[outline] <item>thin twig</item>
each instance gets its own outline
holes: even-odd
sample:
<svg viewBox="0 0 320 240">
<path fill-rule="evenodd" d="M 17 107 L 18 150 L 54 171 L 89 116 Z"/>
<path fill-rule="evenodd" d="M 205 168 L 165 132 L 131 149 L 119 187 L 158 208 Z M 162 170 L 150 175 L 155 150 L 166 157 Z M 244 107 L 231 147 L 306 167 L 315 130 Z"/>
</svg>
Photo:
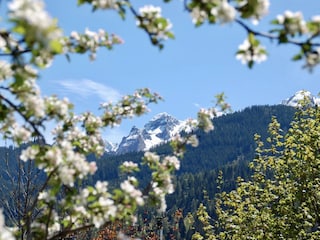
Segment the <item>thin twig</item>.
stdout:
<svg viewBox="0 0 320 240">
<path fill-rule="evenodd" d="M 45 139 L 43 135 L 38 129 L 33 122 L 22 113 L 20 111 L 16 105 L 8 99 L 3 96 L 0 93 L 0 99 L 4 100 L 9 106 L 13 108 L 13 110 L 14 110 L 31 126 L 34 132 L 37 136 L 43 138 L 41 139 Z"/>
<path fill-rule="evenodd" d="M 255 35 L 256 36 L 258 36 L 272 40 L 279 40 L 279 38 L 278 36 L 267 33 L 256 31 L 249 27 L 249 26 L 239 19 L 236 19 L 235 22 L 239 24 L 242 27 L 249 33 L 251 33 Z M 318 34 L 311 36 L 310 38 L 305 41 L 301 41 L 301 42 L 290 39 L 288 39 L 286 43 L 288 43 L 299 46 L 302 46 L 308 43 L 309 44 L 313 46 L 320 46 L 320 43 L 312 43 L 311 40 L 320 35 Z"/>
</svg>

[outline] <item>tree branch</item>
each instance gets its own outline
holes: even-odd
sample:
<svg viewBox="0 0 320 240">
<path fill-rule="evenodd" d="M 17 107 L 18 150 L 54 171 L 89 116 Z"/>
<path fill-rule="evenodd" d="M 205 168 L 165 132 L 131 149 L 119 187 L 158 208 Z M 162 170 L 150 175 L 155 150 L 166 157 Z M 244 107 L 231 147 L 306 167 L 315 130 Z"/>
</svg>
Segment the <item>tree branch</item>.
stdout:
<svg viewBox="0 0 320 240">
<path fill-rule="evenodd" d="M 19 56 L 25 53 L 28 53 L 32 51 L 29 49 L 24 49 L 26 50 L 17 51 L 13 51 L 9 53 L 0 53 L 0 57 L 3 56 Z"/>
<path fill-rule="evenodd" d="M 13 110 L 19 114 L 32 128 L 34 132 L 36 135 L 37 136 L 45 140 L 44 136 L 43 135 L 38 129 L 34 123 L 22 113 L 21 112 L 17 106 L 12 102 L 11 101 L 0 94 L 0 99 L 5 101 L 9 106 L 13 108 Z"/>
<path fill-rule="evenodd" d="M 258 36 L 272 40 L 279 40 L 279 37 L 275 35 L 273 35 L 269 33 L 260 32 L 256 31 L 249 27 L 249 26 L 239 19 L 236 19 L 235 22 L 239 24 L 242 27 L 249 33 L 251 33 L 255 35 L 256 36 Z M 319 35 L 314 35 L 305 41 L 296 41 L 292 39 L 288 39 L 286 43 L 287 43 L 299 46 L 301 47 L 307 43 L 311 44 L 313 46 L 320 46 L 320 43 L 313 43 L 310 41 Z"/>
</svg>

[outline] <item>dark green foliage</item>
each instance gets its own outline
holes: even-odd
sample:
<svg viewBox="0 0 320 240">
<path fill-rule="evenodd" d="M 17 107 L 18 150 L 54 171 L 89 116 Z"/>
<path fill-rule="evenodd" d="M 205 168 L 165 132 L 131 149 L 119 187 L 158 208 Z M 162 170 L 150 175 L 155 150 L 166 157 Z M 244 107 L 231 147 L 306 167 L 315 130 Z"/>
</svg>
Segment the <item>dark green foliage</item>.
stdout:
<svg viewBox="0 0 320 240">
<path fill-rule="evenodd" d="M 214 120 L 215 130 L 208 134 L 204 133 L 197 133 L 200 143 L 198 147 L 187 151 L 181 165 L 181 173 L 188 172 L 197 172 L 205 170 L 216 169 L 232 162 L 240 158 L 246 161 L 252 160 L 254 156 L 255 145 L 253 136 L 257 133 L 261 135 L 264 140 L 267 136 L 267 129 L 273 115 L 278 117 L 277 118 L 282 125 L 284 132 L 288 128 L 291 120 L 294 113 L 294 109 L 283 105 L 278 105 L 276 106 L 255 106 L 247 108 L 245 110 L 222 116 Z"/>
<path fill-rule="evenodd" d="M 282 105 L 274 106 L 252 106 L 241 111 L 219 117 L 214 120 L 215 130 L 209 133 L 196 132 L 200 142 L 199 146 L 195 148 L 190 147 L 181 161 L 181 168 L 177 173 L 175 193 L 168 197 L 168 204 L 169 208 L 173 207 L 182 208 L 184 212 L 196 210 L 199 202 L 203 201 L 203 190 L 206 190 L 211 197 L 215 193 L 217 172 L 223 169 L 225 181 L 225 190 L 229 190 L 235 187 L 235 181 L 238 176 L 245 178 L 251 174 L 247 164 L 254 158 L 255 147 L 254 134 L 259 133 L 262 139 L 266 139 L 268 126 L 271 120 L 272 116 L 276 116 L 281 125 L 282 130 L 285 131 L 289 128 L 294 112 L 294 108 Z M 102 158 L 97 161 L 98 171 L 92 180 L 106 180 L 111 181 L 112 185 L 119 183 L 122 177 L 118 169 L 119 163 L 126 161 L 130 161 L 139 162 L 144 153 L 130 153 L 123 155 L 115 155 L 105 154 Z M 154 151 L 164 155 L 170 153 L 171 149 L 168 144 L 157 147 Z M 139 178 L 142 186 L 146 186 L 149 180 L 144 176 L 148 176 L 144 170 L 136 174 Z"/>
<path fill-rule="evenodd" d="M 254 158 L 255 150 L 254 134 L 258 133 L 264 141 L 268 136 L 267 129 L 273 115 L 276 116 L 280 124 L 283 131 L 287 131 L 295 111 L 293 108 L 281 105 L 275 106 L 255 106 L 247 108 L 241 111 L 219 117 L 214 120 L 215 130 L 207 134 L 199 131 L 194 132 L 199 137 L 200 145 L 196 148 L 189 148 L 181 162 L 181 168 L 177 173 L 175 181 L 175 192 L 167 197 L 168 210 L 167 215 L 171 217 L 177 209 L 182 209 L 184 216 L 189 212 L 195 213 L 201 202 L 206 203 L 208 196 L 212 199 L 217 190 L 217 179 L 219 170 L 222 170 L 224 174 L 224 181 L 223 190 L 228 191 L 235 188 L 237 176 L 240 176 L 245 179 L 252 174 L 247 164 Z M 116 155 L 106 154 L 98 160 L 92 155 L 88 156 L 89 161 L 97 160 L 98 172 L 90 179 L 85 180 L 82 184 L 86 184 L 94 182 L 98 180 L 105 180 L 109 181 L 111 187 L 116 187 L 126 176 L 121 174 L 118 168 L 120 163 L 127 161 L 140 162 L 144 153 L 128 153 L 124 155 Z M 1 169 L 18 169 L 17 160 L 21 150 L 10 147 L 8 148 L 2 147 L 0 150 L 1 159 L 0 164 Z M 142 166 L 142 170 L 136 174 L 140 182 L 141 186 L 146 187 L 150 180 L 146 177 L 148 176 L 146 168 Z M 171 147 L 167 144 L 158 147 L 153 150 L 162 156 L 171 152 Z M 2 170 L 1 177 L 2 184 L 8 185 L 6 175 Z M 206 204 L 209 213 L 214 218 L 212 206 L 215 204 Z M 182 238 L 192 233 L 183 233 L 184 231 L 180 233 Z M 7 168 L 5 159 L 9 159 Z M 2 194 L 2 199 L 8 197 Z"/>
</svg>

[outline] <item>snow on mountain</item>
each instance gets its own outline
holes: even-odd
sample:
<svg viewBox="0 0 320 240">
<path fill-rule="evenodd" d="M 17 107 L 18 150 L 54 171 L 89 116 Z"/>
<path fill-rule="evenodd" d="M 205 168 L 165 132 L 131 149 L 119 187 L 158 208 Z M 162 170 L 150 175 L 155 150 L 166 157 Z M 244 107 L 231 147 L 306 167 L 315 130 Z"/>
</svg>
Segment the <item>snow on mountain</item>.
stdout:
<svg viewBox="0 0 320 240">
<path fill-rule="evenodd" d="M 147 123 L 144 125 L 143 129 L 139 129 L 135 127 L 132 128 L 128 136 L 124 137 L 123 138 L 116 151 L 117 154 L 122 154 L 130 152 L 139 151 L 146 151 L 160 144 L 164 143 L 168 141 L 179 132 L 184 129 L 186 122 L 178 120 L 167 113 L 160 113 L 155 116 Z"/>
<path fill-rule="evenodd" d="M 178 120 L 169 114 L 164 112 L 156 115 L 147 123 L 146 123 L 142 129 L 138 129 L 135 125 L 131 130 L 128 136 L 122 138 L 121 144 L 114 144 L 106 141 L 106 152 L 112 152 L 118 154 L 122 154 L 130 152 L 146 151 L 156 146 L 169 141 L 178 133 L 182 131 L 190 132 L 192 130 L 190 126 L 188 127 L 185 121 Z M 290 97 L 282 101 L 281 104 L 294 107 L 299 106 L 301 100 L 303 100 L 305 96 L 310 99 L 311 104 L 320 104 L 320 98 L 314 96 L 308 91 L 304 90 L 300 90 Z M 218 116 L 220 116 L 224 113 L 218 113 Z"/>
<path fill-rule="evenodd" d="M 115 152 L 118 154 L 122 154 L 130 152 L 139 151 L 144 150 L 146 145 L 145 145 L 143 136 L 142 135 L 142 130 L 138 129 L 135 125 L 131 130 L 128 136 L 122 138 L 122 140 L 119 145 Z"/>
<path fill-rule="evenodd" d="M 282 101 L 281 103 L 288 106 L 296 107 L 300 105 L 300 103 L 305 97 L 309 99 L 311 104 L 313 105 L 318 104 L 320 104 L 320 98 L 313 96 L 309 91 L 303 90 L 299 90 L 301 91 L 297 91 L 294 95 L 287 99 Z"/>
<path fill-rule="evenodd" d="M 115 152 L 118 147 L 118 144 L 109 142 L 110 141 L 105 140 L 105 152 Z"/>
</svg>

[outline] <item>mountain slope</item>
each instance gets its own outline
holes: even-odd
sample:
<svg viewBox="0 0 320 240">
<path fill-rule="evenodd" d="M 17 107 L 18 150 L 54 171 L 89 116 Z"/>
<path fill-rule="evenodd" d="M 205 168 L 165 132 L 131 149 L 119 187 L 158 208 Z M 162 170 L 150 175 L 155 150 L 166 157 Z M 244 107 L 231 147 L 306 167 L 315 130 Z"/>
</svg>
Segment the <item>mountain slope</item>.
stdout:
<svg viewBox="0 0 320 240">
<path fill-rule="evenodd" d="M 320 103 L 320 98 L 315 96 L 311 94 L 311 92 L 305 90 L 302 90 L 298 91 L 292 96 L 282 101 L 282 104 L 285 105 L 295 107 L 299 106 L 301 102 L 304 98 L 307 98 L 310 102 L 310 104 L 314 106 L 315 104 L 319 105 Z"/>
<path fill-rule="evenodd" d="M 150 149 L 161 144 L 165 143 L 171 139 L 172 137 L 183 129 L 185 125 L 185 121 L 180 121 L 173 117 L 167 113 L 160 113 L 153 117 L 149 122 L 144 125 L 143 129 L 138 129 L 137 127 L 133 127 L 130 132 L 128 136 L 124 137 L 120 143 L 116 151 L 117 154 L 122 154 L 130 152 L 134 152 L 145 151 Z"/>
<path fill-rule="evenodd" d="M 165 113 L 160 113 L 155 116 L 147 123 L 146 123 L 142 129 L 138 129 L 135 125 L 131 130 L 128 136 L 122 138 L 120 144 L 116 145 L 108 143 L 106 149 L 107 152 L 112 152 L 118 154 L 123 154 L 131 152 L 147 151 L 157 146 L 167 142 L 176 134 L 182 131 L 186 126 L 186 121 L 181 121 L 164 112 Z M 320 98 L 313 96 L 309 91 L 303 90 L 298 91 L 292 96 L 282 101 L 280 105 L 284 105 L 292 107 L 297 107 L 304 98 L 309 98 L 311 105 L 320 104 Z M 220 116 L 224 116 L 221 113 Z"/>
</svg>

